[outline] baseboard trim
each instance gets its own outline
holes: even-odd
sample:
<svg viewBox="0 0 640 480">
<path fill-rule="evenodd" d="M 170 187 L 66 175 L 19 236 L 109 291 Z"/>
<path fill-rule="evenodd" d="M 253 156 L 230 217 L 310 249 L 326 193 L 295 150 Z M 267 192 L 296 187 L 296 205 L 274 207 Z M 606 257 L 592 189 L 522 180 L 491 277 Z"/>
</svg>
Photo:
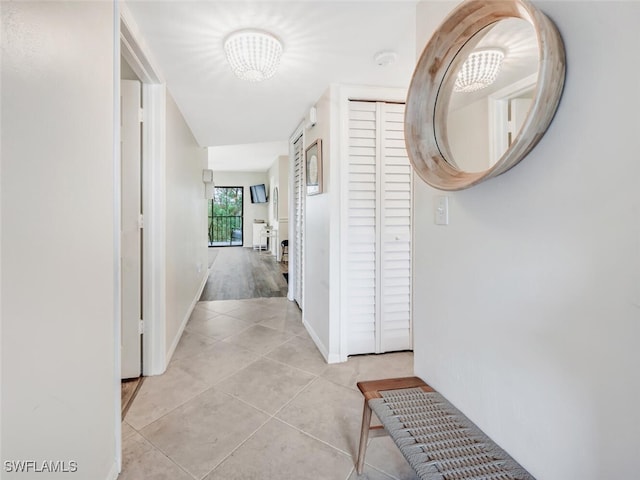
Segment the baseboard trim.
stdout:
<svg viewBox="0 0 640 480">
<path fill-rule="evenodd" d="M 190 306 L 187 311 L 187 312 L 182 321 L 179 329 L 175 337 L 167 354 L 166 361 L 166 366 L 168 366 L 174 353 L 181 338 L 185 328 L 193 311 L 201 296 L 209 276 L 209 272 L 207 269 L 207 273 L 204 275 L 195 297 L 192 301 Z"/>
<path fill-rule="evenodd" d="M 318 336 L 314 330 L 308 322 L 307 323 L 303 317 L 302 322 L 305 328 L 316 345 L 323 357 L 328 363 L 328 350 L 320 340 Z"/>
<path fill-rule="evenodd" d="M 117 480 L 119 473 L 120 469 L 118 467 L 117 463 L 114 463 L 111 468 L 106 478 L 106 480 Z"/>
<path fill-rule="evenodd" d="M 304 320 L 303 317 L 302 323 L 312 339 L 325 360 L 329 364 L 338 363 L 342 362 L 338 354 L 330 354 L 329 351 L 326 347 L 321 341 L 319 337 L 309 323 Z"/>
</svg>

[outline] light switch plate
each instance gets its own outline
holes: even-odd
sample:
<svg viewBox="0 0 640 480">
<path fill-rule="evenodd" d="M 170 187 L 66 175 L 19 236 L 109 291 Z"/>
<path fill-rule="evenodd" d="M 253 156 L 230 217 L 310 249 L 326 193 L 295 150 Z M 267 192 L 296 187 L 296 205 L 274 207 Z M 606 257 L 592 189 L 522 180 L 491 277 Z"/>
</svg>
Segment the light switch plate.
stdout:
<svg viewBox="0 0 640 480">
<path fill-rule="evenodd" d="M 447 196 L 437 196 L 435 204 L 435 225 L 449 225 L 448 197 Z"/>
</svg>

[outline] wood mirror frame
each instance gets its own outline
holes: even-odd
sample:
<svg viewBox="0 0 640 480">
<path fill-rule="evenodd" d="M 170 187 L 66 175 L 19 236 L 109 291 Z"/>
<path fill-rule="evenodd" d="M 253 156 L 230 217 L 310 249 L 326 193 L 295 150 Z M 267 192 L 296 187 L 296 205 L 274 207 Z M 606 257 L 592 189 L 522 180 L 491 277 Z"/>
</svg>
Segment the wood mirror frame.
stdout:
<svg viewBox="0 0 640 480">
<path fill-rule="evenodd" d="M 406 102 L 405 123 L 406 144 L 409 158 L 417 174 L 427 183 L 435 188 L 448 191 L 465 189 L 505 172 L 522 160 L 543 136 L 555 113 L 561 96 L 565 77 L 565 56 L 563 42 L 554 24 L 538 9 L 527 0 L 467 0 L 452 11 L 434 33 L 422 53 L 414 71 Z M 456 56 L 466 43 L 488 26 L 506 18 L 520 18 L 531 23 L 536 33 L 539 51 L 539 69 L 533 103 L 519 132 L 509 147 L 493 166 L 482 172 L 465 172 L 448 163 L 438 146 L 437 139 L 446 137 L 446 112 L 436 107 L 439 94 L 450 95 L 456 77 L 450 76 L 448 84 L 443 84 L 447 71 L 460 63 Z"/>
</svg>

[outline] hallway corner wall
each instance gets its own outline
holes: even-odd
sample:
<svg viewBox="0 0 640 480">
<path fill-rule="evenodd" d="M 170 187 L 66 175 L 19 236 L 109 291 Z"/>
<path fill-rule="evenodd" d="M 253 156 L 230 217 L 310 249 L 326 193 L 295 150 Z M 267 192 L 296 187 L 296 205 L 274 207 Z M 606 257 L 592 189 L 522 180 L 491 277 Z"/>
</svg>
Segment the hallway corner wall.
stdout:
<svg viewBox="0 0 640 480">
<path fill-rule="evenodd" d="M 44 477 L 32 470 L 28 473 L 16 472 L 16 461 L 33 460 L 41 469 L 44 461 L 62 461 L 68 473 L 49 474 L 59 478 L 114 479 L 117 475 L 119 372 L 117 365 L 118 292 L 117 241 L 119 237 L 117 206 L 116 99 L 116 32 L 117 6 L 112 2 L 0 2 L 2 27 L 1 88 L 1 274 L 1 466 L 3 479 Z"/>
<path fill-rule="evenodd" d="M 173 98 L 167 90 L 166 107 L 166 340 L 167 362 L 169 361 L 193 308 L 198 300 L 208 274 L 207 230 L 207 206 L 202 178 L 202 170 L 207 168 L 208 158 L 207 149 L 199 146 Z"/>
</svg>

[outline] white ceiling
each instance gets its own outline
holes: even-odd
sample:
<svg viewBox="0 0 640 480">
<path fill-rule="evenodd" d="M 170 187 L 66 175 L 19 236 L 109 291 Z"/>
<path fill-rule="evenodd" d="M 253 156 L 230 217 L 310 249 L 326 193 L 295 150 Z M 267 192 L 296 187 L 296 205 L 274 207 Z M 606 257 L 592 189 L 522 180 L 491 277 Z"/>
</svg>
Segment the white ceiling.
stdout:
<svg viewBox="0 0 640 480">
<path fill-rule="evenodd" d="M 245 165 L 252 157 L 252 147 L 257 157 L 265 145 L 284 144 L 311 107 L 332 82 L 352 84 L 408 87 L 415 62 L 415 0 L 372 0 L 342 1 L 323 0 L 273 1 L 149 1 L 126 1 L 126 3 L 170 91 L 200 145 L 208 147 L 239 145 L 243 146 L 218 150 L 210 156 L 233 166 L 232 170 L 267 169 L 278 154 L 288 154 L 286 148 L 259 167 L 253 162 L 250 168 Z M 271 32 L 284 42 L 284 51 L 279 70 L 273 78 L 258 84 L 237 79 L 228 67 L 222 47 L 224 37 L 240 28 L 258 28 Z M 374 54 L 391 49 L 399 55 L 393 65 L 382 67 L 374 63 Z M 220 170 L 229 168 L 214 164 L 214 169 Z"/>
<path fill-rule="evenodd" d="M 269 169 L 277 157 L 283 155 L 288 155 L 288 140 L 281 141 L 252 143 L 250 144 L 241 144 L 209 147 L 209 166 L 216 171 L 232 171 L 263 172 Z"/>
</svg>

